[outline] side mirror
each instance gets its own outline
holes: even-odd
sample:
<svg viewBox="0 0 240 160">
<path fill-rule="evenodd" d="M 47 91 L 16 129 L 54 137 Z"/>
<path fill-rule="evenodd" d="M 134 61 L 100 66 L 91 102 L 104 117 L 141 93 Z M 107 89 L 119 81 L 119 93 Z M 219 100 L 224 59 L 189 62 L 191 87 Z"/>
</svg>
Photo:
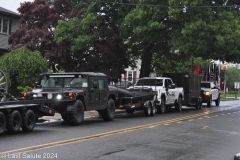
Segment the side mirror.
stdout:
<svg viewBox="0 0 240 160">
<path fill-rule="evenodd" d="M 168 88 L 171 89 L 173 89 L 177 86 L 173 83 L 171 84 L 170 84 Z"/>
<path fill-rule="evenodd" d="M 35 87 L 38 88 L 42 88 L 42 85 L 37 82 L 35 82 Z"/>
</svg>

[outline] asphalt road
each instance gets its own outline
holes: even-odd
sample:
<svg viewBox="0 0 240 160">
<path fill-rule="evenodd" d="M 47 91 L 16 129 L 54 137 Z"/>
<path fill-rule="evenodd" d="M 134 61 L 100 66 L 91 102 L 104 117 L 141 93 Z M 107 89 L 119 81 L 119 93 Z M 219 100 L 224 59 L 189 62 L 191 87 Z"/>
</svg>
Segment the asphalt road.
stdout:
<svg viewBox="0 0 240 160">
<path fill-rule="evenodd" d="M 204 106 L 200 111 L 190 107 L 184 107 L 181 112 L 175 112 L 174 109 L 168 111 L 164 114 L 157 114 L 152 117 L 144 117 L 144 113 L 140 111 L 133 114 L 128 114 L 124 112 L 118 112 L 113 122 L 105 122 L 98 116 L 96 112 L 87 112 L 84 120 L 84 124 L 80 126 L 70 126 L 61 120 L 60 116 L 50 117 L 46 117 L 38 122 L 33 132 L 29 133 L 25 133 L 21 132 L 14 135 L 10 135 L 6 134 L 0 137 L 0 159 L 45 159 L 78 160 L 137 160 L 233 160 L 234 155 L 240 152 L 240 100 L 234 101 L 222 101 L 219 107 L 214 106 L 210 108 Z"/>
</svg>

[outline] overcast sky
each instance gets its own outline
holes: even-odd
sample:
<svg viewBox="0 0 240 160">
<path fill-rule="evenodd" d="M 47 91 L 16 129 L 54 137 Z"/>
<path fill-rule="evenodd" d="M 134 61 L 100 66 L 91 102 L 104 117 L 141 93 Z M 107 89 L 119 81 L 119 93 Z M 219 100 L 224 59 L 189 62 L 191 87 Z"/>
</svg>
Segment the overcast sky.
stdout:
<svg viewBox="0 0 240 160">
<path fill-rule="evenodd" d="M 26 1 L 34 1 L 32 0 L 0 0 L 0 7 L 3 7 L 4 8 L 12 11 L 18 13 L 17 8 L 21 7 L 20 6 L 20 3 L 22 3 Z"/>
</svg>

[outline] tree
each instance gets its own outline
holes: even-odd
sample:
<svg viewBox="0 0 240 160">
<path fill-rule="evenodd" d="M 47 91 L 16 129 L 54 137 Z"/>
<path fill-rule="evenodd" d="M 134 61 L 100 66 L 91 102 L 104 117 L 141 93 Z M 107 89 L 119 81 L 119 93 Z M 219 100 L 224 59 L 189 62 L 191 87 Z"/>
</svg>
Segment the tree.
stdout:
<svg viewBox="0 0 240 160">
<path fill-rule="evenodd" d="M 237 5 L 237 1 L 229 0 L 225 8 L 221 7 L 225 4 L 223 1 L 211 1 L 205 0 L 201 1 L 195 0 L 187 0 L 180 4 L 184 8 L 173 8 L 169 10 L 169 16 L 171 17 L 171 21 L 178 25 L 174 25 L 172 34 L 171 35 L 171 51 L 178 50 L 181 54 L 181 56 L 186 57 L 192 55 L 195 57 L 201 57 L 206 60 L 209 59 L 214 59 L 218 60 L 232 62 L 231 61 L 240 62 L 239 55 L 240 55 L 239 48 L 240 44 L 239 40 L 240 36 L 240 25 L 238 9 L 233 8 L 233 4 Z M 169 4 L 175 6 L 180 3 L 173 0 L 169 0 Z M 193 6 L 214 6 L 212 7 L 195 7 Z M 211 3 L 216 2 L 213 4 Z"/>
<path fill-rule="evenodd" d="M 230 67 L 226 72 L 226 74 L 228 78 L 227 82 L 225 79 L 226 85 L 228 88 L 228 90 L 233 90 L 231 91 L 235 90 L 234 82 L 240 82 L 240 73 L 238 68 L 236 67 Z"/>
<path fill-rule="evenodd" d="M 89 7 L 87 11 L 82 19 L 77 18 L 73 18 L 68 21 L 60 21 L 54 32 L 54 39 L 59 46 L 63 46 L 67 45 L 67 51 L 66 55 L 72 55 L 68 56 L 71 60 L 71 68 L 72 70 L 74 65 L 74 71 L 87 71 L 102 72 L 108 75 L 108 77 L 112 79 L 116 82 L 120 77 L 124 70 L 127 66 L 127 62 L 125 54 L 127 48 L 122 39 L 119 35 L 119 31 L 117 25 L 117 20 L 113 18 L 116 14 L 113 6 L 109 6 L 105 4 L 101 5 L 101 3 L 91 3 L 86 7 Z M 68 62 L 65 66 L 70 64 Z"/>
<path fill-rule="evenodd" d="M 65 0 L 58 0 L 50 1 L 40 0 L 36 0 L 33 2 L 27 2 L 21 3 L 21 6 L 17 9 L 20 13 L 21 18 L 20 23 L 20 27 L 9 36 L 9 42 L 12 46 L 9 51 L 22 47 L 26 47 L 32 51 L 37 50 L 41 53 L 43 57 L 45 57 L 50 60 L 50 62 L 58 63 L 65 59 L 65 48 L 56 44 L 53 40 L 54 36 L 54 30 L 58 23 L 58 20 L 67 20 L 73 17 L 78 17 L 79 19 L 82 15 L 81 12 L 72 5 L 72 4 Z M 72 63 L 68 61 L 68 65 Z M 66 66 L 61 66 L 64 67 Z"/>
<path fill-rule="evenodd" d="M 19 48 L 10 52 L 11 53 L 6 53 L 4 56 L 0 57 L 0 67 L 6 74 L 8 79 L 9 89 L 9 93 L 14 94 L 12 95 L 16 95 L 20 92 L 17 89 L 18 86 L 25 86 L 34 87 L 36 81 L 40 73 L 47 72 L 47 62 L 37 50 L 33 52 L 28 49 L 23 47 L 24 48 Z"/>
<path fill-rule="evenodd" d="M 140 77 L 144 77 L 149 76 L 151 69 L 152 61 L 152 57 L 154 53 L 158 54 L 160 56 L 165 54 L 168 49 L 168 45 L 167 22 L 168 15 L 167 8 L 163 8 L 148 6 L 143 4 L 162 5 L 167 5 L 167 0 L 162 1 L 160 2 L 156 0 L 143 0 L 134 3 L 141 4 L 143 6 L 137 6 L 129 12 L 127 16 L 126 16 L 122 25 L 123 32 L 126 32 L 124 36 L 127 42 L 129 48 L 127 53 L 131 54 L 130 58 L 135 59 L 140 58 L 142 61 L 141 68 Z"/>
</svg>

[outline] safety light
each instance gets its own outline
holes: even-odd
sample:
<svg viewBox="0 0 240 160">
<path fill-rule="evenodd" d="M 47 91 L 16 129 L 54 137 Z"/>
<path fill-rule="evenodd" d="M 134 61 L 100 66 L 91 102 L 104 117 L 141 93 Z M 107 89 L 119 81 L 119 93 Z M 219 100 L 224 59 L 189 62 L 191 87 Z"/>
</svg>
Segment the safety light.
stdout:
<svg viewBox="0 0 240 160">
<path fill-rule="evenodd" d="M 73 97 L 73 93 L 71 92 L 69 92 L 68 95 L 69 97 Z"/>
<path fill-rule="evenodd" d="M 27 95 L 27 93 L 25 91 L 23 94 L 23 97 L 26 97 Z"/>
<path fill-rule="evenodd" d="M 203 93 L 206 95 L 209 96 L 210 94 L 208 91 Z"/>
<path fill-rule="evenodd" d="M 55 97 L 59 100 L 62 99 L 62 95 L 59 94 Z"/>
<path fill-rule="evenodd" d="M 47 93 L 47 97 L 48 99 L 52 99 L 53 98 L 53 94 L 49 93 L 48 95 Z"/>
</svg>

